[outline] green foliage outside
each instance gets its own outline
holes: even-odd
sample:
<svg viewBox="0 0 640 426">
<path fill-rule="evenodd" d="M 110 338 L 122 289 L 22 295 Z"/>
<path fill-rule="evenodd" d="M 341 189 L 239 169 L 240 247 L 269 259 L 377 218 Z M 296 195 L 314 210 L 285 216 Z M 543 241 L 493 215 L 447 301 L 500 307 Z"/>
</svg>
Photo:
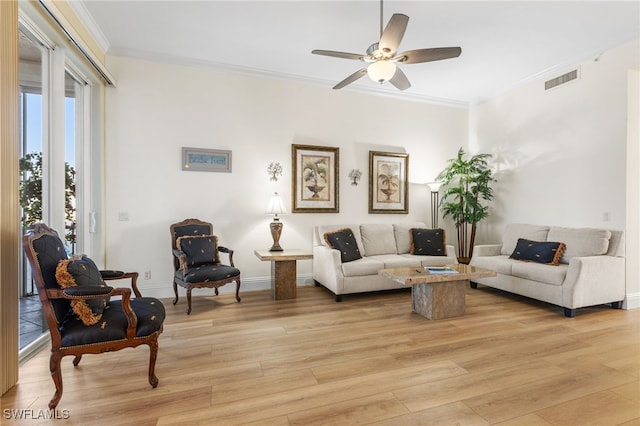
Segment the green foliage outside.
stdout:
<svg viewBox="0 0 640 426">
<path fill-rule="evenodd" d="M 35 223 L 43 221 L 42 202 L 42 184 L 43 180 L 42 153 L 29 153 L 19 160 L 19 168 L 21 176 L 20 187 L 20 204 L 22 212 L 21 220 L 24 229 Z M 75 201 L 75 177 L 76 173 L 73 167 L 65 162 L 65 239 L 70 245 L 75 248 L 76 238 Z"/>
</svg>

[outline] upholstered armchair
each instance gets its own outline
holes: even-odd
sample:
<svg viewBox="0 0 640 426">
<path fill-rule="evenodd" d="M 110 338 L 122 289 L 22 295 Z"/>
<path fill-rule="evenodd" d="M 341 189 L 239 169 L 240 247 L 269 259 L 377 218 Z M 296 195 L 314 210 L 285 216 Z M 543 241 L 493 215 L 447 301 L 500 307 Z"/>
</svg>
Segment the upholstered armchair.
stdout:
<svg viewBox="0 0 640 426">
<path fill-rule="evenodd" d="M 179 301 L 178 286 L 185 288 L 187 296 L 187 314 L 191 313 L 192 307 L 191 294 L 193 288 L 214 288 L 215 296 L 219 294 L 218 288 L 230 282 L 236 282 L 236 301 L 240 302 L 239 290 L 241 285 L 240 276 L 240 270 L 235 267 L 233 260 L 233 249 L 218 245 L 218 237 L 213 234 L 213 224 L 195 219 L 186 219 L 170 226 L 172 249 L 174 260 L 174 272 L 173 286 L 175 297 L 173 301 L 174 305 Z M 220 253 L 227 254 L 229 266 L 223 263 Z"/>
<path fill-rule="evenodd" d="M 162 331 L 165 312 L 163 304 L 155 298 L 141 297 L 135 283 L 138 274 L 115 271 L 100 271 L 92 260 L 84 255 L 68 258 L 63 244 L 56 231 L 43 224 L 35 224 L 23 235 L 23 248 L 30 264 L 51 338 L 50 372 L 56 389 L 53 397 L 47 406 L 54 410 L 62 397 L 63 389 L 61 361 L 64 356 L 74 355 L 73 365 L 77 366 L 84 354 L 96 354 L 144 345 L 148 345 L 150 349 L 148 380 L 153 389 L 159 384 L 155 372 L 155 366 L 158 350 L 158 338 Z M 105 280 L 131 278 L 133 289 L 137 297 L 131 298 L 131 288 L 114 288 L 106 285 Z M 118 300 L 111 298 L 118 295 Z"/>
</svg>

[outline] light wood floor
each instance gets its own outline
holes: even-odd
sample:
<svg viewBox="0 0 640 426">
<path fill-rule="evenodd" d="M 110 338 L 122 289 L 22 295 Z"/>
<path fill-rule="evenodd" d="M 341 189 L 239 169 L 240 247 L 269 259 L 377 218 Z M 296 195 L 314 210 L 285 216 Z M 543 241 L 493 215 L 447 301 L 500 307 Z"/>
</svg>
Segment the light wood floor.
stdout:
<svg viewBox="0 0 640 426">
<path fill-rule="evenodd" d="M 156 370 L 161 383 L 153 390 L 146 381 L 148 351 L 146 347 L 99 355 L 85 355 L 80 365 L 74 369 L 71 356 L 63 359 L 64 394 L 57 411 L 67 410 L 69 420 L 7 420 L 6 409 L 46 410 L 54 388 L 48 373 L 48 347 L 26 363 L 20 369 L 20 383 L 1 398 L 2 424 L 152 425 L 156 424 L 355 425 L 640 425 L 640 309 L 626 311 L 600 307 L 579 310 L 575 318 L 565 318 L 560 308 L 483 287 L 477 290 L 467 289 L 467 315 L 449 320 L 430 321 L 410 312 L 410 292 L 392 292 L 346 297 L 338 304 L 324 288 L 300 287 L 297 300 L 273 301 L 268 292 L 244 292 L 239 305 L 233 295 L 195 296 L 192 315 L 186 316 L 184 298 L 176 307 L 164 300 L 168 312 Z"/>
</svg>

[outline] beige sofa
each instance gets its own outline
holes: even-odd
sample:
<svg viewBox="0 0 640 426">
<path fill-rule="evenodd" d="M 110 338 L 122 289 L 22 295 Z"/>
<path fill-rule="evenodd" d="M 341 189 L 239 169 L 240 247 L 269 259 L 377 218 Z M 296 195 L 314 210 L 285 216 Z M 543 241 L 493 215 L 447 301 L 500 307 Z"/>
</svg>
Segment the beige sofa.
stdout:
<svg viewBox="0 0 640 426">
<path fill-rule="evenodd" d="M 614 308 L 621 308 L 625 295 L 625 280 L 624 235 L 623 231 L 613 231 L 604 229 L 559 227 L 524 224 L 511 224 L 506 227 L 501 244 L 475 246 L 470 265 L 497 271 L 497 277 L 477 279 L 471 286 L 475 288 L 477 283 L 507 291 L 560 306 L 564 308 L 565 317 L 574 317 L 577 308 L 611 303 Z M 519 238 L 535 241 L 560 242 L 565 244 L 566 248 L 558 266 L 511 259 L 510 256 L 514 251 Z"/>
<path fill-rule="evenodd" d="M 335 294 L 337 303 L 342 300 L 342 295 L 349 294 L 402 288 L 402 285 L 391 280 L 377 275 L 380 269 L 407 267 L 438 266 L 457 263 L 454 247 L 446 244 L 446 256 L 426 256 L 410 254 L 411 239 L 409 229 L 414 228 L 426 228 L 425 223 L 415 223 L 382 224 L 321 225 L 313 227 L 313 278 L 316 284 L 320 284 Z M 342 263 L 340 251 L 331 248 L 324 238 L 325 233 L 337 231 L 349 227 L 353 232 L 362 258 L 353 261 Z"/>
</svg>

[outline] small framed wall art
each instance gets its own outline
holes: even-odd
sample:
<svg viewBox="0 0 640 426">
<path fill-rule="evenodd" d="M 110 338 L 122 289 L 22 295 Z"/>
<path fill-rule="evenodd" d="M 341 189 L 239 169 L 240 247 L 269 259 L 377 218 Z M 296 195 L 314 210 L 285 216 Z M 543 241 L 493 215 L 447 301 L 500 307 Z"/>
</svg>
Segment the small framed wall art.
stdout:
<svg viewBox="0 0 640 426">
<path fill-rule="evenodd" d="M 370 162 L 369 171 L 369 213 L 393 213 L 408 214 L 408 168 L 409 154 L 369 151 L 369 157 Z"/>
<path fill-rule="evenodd" d="M 292 144 L 292 151 L 292 213 L 339 213 L 339 148 Z"/>
<path fill-rule="evenodd" d="M 182 170 L 187 171 L 229 172 L 232 172 L 232 151 L 228 150 L 222 150 L 182 147 Z"/>
</svg>

